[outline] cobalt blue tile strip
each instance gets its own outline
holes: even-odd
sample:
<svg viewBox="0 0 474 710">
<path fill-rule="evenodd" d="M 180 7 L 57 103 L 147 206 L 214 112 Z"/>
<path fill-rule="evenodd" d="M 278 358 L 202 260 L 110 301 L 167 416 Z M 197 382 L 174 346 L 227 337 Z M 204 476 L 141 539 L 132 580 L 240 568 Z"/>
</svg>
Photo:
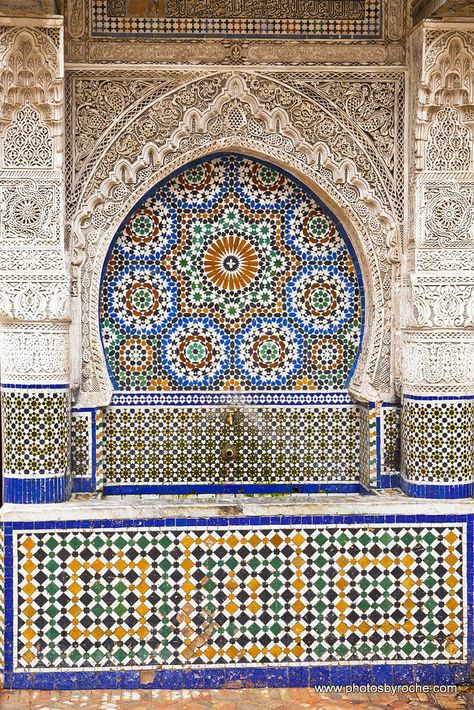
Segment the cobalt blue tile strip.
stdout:
<svg viewBox="0 0 474 710">
<path fill-rule="evenodd" d="M 447 499 L 472 498 L 474 495 L 474 483 L 447 485 L 435 485 L 420 483 L 414 483 L 406 480 L 400 475 L 400 487 L 403 492 L 410 496 L 422 498 Z"/>
<path fill-rule="evenodd" d="M 345 405 L 356 404 L 345 391 L 337 392 L 234 392 L 190 392 L 116 392 L 112 395 L 111 406 L 149 406 L 153 405 L 162 406 L 171 406 L 228 405 L 230 400 L 242 405 L 246 404 L 279 406 L 290 405 Z"/>
<path fill-rule="evenodd" d="M 139 671 L 79 671 L 22 673 L 6 672 L 4 678 L 4 688 L 11 689 L 73 690 L 78 689 L 161 689 L 165 690 L 235 688 L 276 687 L 311 687 L 325 685 L 405 684 L 415 682 L 449 684 L 457 685 L 470 683 L 469 666 L 465 664 L 445 665 L 425 664 L 419 665 L 395 664 L 346 666 L 333 665 L 319 666 L 303 666 L 208 668 L 197 669 L 189 667 L 173 670 L 167 669 L 156 671 L 152 682 L 141 683 Z"/>
<path fill-rule="evenodd" d="M 115 485 L 104 485 L 104 495 L 136 495 L 141 493 L 167 495 L 227 494 L 266 493 L 361 493 L 361 486 L 359 482 L 343 483 L 326 483 L 322 482 L 307 484 L 252 484 L 248 483 L 198 484 L 191 483 L 185 484 L 155 485 L 151 484 Z"/>
<path fill-rule="evenodd" d="M 10 503 L 45 503 L 62 502 L 67 499 L 66 481 L 64 476 L 60 476 L 53 478 L 42 477 L 40 478 L 12 478 L 4 477 L 3 482 L 3 501 Z"/>
</svg>

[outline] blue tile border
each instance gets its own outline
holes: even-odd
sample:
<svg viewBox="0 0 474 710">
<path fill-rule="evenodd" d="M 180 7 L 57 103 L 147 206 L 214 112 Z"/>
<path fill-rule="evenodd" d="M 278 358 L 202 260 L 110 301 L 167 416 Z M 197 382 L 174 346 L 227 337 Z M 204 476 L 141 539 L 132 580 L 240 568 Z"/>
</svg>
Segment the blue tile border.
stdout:
<svg viewBox="0 0 474 710">
<path fill-rule="evenodd" d="M 411 497 L 438 499 L 455 499 L 472 498 L 474 495 L 474 482 L 461 484 L 449 484 L 434 485 L 426 483 L 416 483 L 406 480 L 400 474 L 400 487 L 403 492 Z"/>
<path fill-rule="evenodd" d="M 418 665 L 396 664 L 372 665 L 332 665 L 302 666 L 209 668 L 184 667 L 176 670 L 156 670 L 152 680 L 141 681 L 141 671 L 88 671 L 72 672 L 68 671 L 4 673 L 4 689 L 72 690 L 79 689 L 157 689 L 170 690 L 193 689 L 220 689 L 306 687 L 333 685 L 363 685 L 404 684 L 418 682 L 429 685 L 437 683 L 458 685 L 470 683 L 470 672 L 468 664 Z"/>
<path fill-rule="evenodd" d="M 198 484 L 194 483 L 180 484 L 118 484 L 110 485 L 104 484 L 104 495 L 136 495 L 144 493 L 166 495 L 241 494 L 269 494 L 273 493 L 280 494 L 309 493 L 339 493 L 371 495 L 371 492 L 364 489 L 358 481 L 341 483 L 321 482 L 302 484 L 283 483 L 279 484 L 232 483 L 212 484 Z"/>
<path fill-rule="evenodd" d="M 7 503 L 20 503 L 27 504 L 32 503 L 36 504 L 47 503 L 63 502 L 67 500 L 69 496 L 69 490 L 70 484 L 65 476 L 61 476 L 52 478 L 43 476 L 39 477 L 21 478 L 10 478 L 4 475 L 3 482 L 3 500 Z"/>
</svg>

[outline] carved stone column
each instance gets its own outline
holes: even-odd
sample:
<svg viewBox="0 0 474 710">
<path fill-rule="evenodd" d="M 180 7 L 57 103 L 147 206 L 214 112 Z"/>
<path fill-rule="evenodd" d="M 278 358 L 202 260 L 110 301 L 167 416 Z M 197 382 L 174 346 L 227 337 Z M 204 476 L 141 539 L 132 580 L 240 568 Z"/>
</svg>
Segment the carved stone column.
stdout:
<svg viewBox="0 0 474 710">
<path fill-rule="evenodd" d="M 412 105 L 414 152 L 411 180 L 411 216 L 409 249 L 402 290 L 402 377 L 403 399 L 402 432 L 402 488 L 411 495 L 423 497 L 456 498 L 474 495 L 474 121 L 474 26 L 456 23 L 426 22 L 412 36 Z"/>
<path fill-rule="evenodd" d="M 3 487 L 5 502 L 32 503 L 63 501 L 70 493 L 69 466 L 70 449 L 69 334 L 69 280 L 64 241 L 64 145 L 63 52 L 62 19 L 57 17 L 13 18 L 0 18 L 0 342 Z"/>
</svg>

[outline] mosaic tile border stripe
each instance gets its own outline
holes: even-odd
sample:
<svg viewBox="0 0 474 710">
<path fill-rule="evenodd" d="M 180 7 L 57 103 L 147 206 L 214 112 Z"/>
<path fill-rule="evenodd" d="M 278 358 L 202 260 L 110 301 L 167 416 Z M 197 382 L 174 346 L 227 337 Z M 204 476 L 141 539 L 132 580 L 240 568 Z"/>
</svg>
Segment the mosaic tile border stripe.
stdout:
<svg viewBox="0 0 474 710">
<path fill-rule="evenodd" d="M 218 17 L 197 17 L 196 4 L 190 0 L 174 3 L 178 12 L 180 7 L 182 16 L 170 17 L 126 17 L 127 4 L 122 0 L 107 3 L 107 0 L 91 0 L 92 36 L 105 37 L 116 37 L 143 36 L 147 37 L 188 36 L 198 37 L 203 36 L 272 36 L 284 38 L 307 36 L 311 38 L 365 39 L 382 37 L 382 2 L 378 0 L 367 0 L 364 4 L 364 14 L 360 10 L 360 2 L 349 2 L 337 3 L 343 10 L 337 17 L 337 11 L 330 17 L 330 8 L 336 9 L 336 4 L 315 2 L 311 19 L 296 18 L 285 18 L 285 12 L 288 13 L 287 4 L 280 1 L 280 19 L 225 18 L 220 11 Z M 113 15 L 107 8 L 112 6 L 115 10 Z"/>
<path fill-rule="evenodd" d="M 227 392 L 170 392 L 150 393 L 128 392 L 114 392 L 111 401 L 111 405 L 118 406 L 201 406 L 210 405 L 223 406 L 231 404 L 240 405 L 302 406 L 307 405 L 315 406 L 356 404 L 346 391 L 334 392 L 241 392 L 237 393 Z"/>
<path fill-rule="evenodd" d="M 377 683 L 400 684 L 413 682 L 446 684 L 451 683 L 460 684 L 469 682 L 469 665 L 464 662 L 438 663 L 375 662 L 365 661 L 359 664 L 336 665 L 332 662 L 314 666 L 303 664 L 272 666 L 255 664 L 249 667 L 197 668 L 187 665 L 178 670 L 166 669 L 143 673 L 139 670 L 87 671 L 67 670 L 43 672 L 12 672 L 12 648 L 15 620 L 13 613 L 12 560 L 12 534 L 34 533 L 32 523 L 5 523 L 6 553 L 6 603 L 7 611 L 5 688 L 71 689 L 76 688 L 161 688 L 278 687 L 304 687 L 325 684 L 352 684 Z M 217 525 L 260 528 L 265 525 L 290 526 L 294 531 L 302 526 L 342 526 L 371 527 L 416 526 L 422 528 L 437 526 L 446 529 L 453 526 L 466 532 L 463 557 L 465 570 L 473 570 L 473 547 L 474 515 L 442 516 L 416 516 L 396 515 L 375 517 L 351 516 L 322 516 L 262 517 L 210 519 L 183 519 L 136 521 L 132 520 L 110 521 L 81 521 L 80 529 L 93 532 L 112 526 L 115 532 L 120 528 L 172 528 L 184 532 L 191 527 L 202 527 L 206 530 L 215 530 Z M 472 573 L 463 584 L 465 617 L 464 626 L 469 640 L 467 649 L 468 659 L 472 660 L 474 649 L 472 628 L 473 596 Z M 78 524 L 50 522 L 35 526 L 37 530 L 55 532 L 77 529 Z"/>
</svg>

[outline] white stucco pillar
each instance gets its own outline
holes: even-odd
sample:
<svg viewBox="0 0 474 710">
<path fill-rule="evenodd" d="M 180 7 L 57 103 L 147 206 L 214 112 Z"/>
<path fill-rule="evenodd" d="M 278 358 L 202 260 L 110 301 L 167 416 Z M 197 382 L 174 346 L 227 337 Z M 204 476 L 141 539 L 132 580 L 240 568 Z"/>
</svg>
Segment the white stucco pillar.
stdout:
<svg viewBox="0 0 474 710">
<path fill-rule="evenodd" d="M 64 501 L 70 494 L 69 463 L 70 452 L 69 331 L 69 276 L 64 240 L 64 83 L 62 18 L 52 16 L 29 18 L 0 18 L 0 347 L 3 487 L 5 502 L 32 503 Z"/>
</svg>

